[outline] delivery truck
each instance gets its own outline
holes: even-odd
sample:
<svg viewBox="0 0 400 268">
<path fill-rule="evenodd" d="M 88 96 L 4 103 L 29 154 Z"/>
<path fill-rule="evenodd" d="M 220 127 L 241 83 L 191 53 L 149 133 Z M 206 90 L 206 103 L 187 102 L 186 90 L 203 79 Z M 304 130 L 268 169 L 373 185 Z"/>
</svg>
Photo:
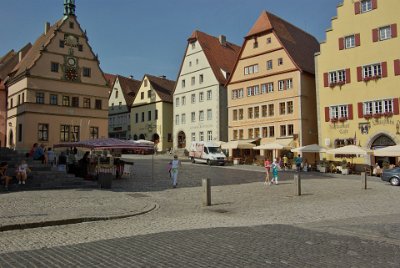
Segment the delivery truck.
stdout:
<svg viewBox="0 0 400 268">
<path fill-rule="evenodd" d="M 192 142 L 190 146 L 189 152 L 189 156 L 193 164 L 194 163 L 206 163 L 209 165 L 215 164 L 220 165 L 225 165 L 226 157 L 226 156 L 218 145 L 211 142 Z"/>
</svg>

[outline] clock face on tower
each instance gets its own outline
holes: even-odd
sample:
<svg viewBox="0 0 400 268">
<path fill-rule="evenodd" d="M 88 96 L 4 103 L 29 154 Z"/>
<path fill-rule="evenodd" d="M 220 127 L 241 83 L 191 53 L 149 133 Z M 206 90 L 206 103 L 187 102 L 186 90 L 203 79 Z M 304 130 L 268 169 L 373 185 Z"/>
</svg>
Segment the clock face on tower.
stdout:
<svg viewBox="0 0 400 268">
<path fill-rule="evenodd" d="M 65 72 L 65 75 L 66 79 L 73 81 L 77 79 L 78 77 L 77 70 L 73 68 L 67 68 Z"/>
<path fill-rule="evenodd" d="M 67 58 L 67 65 L 70 66 L 76 66 L 76 59 L 72 57 L 68 57 L 70 58 Z"/>
</svg>

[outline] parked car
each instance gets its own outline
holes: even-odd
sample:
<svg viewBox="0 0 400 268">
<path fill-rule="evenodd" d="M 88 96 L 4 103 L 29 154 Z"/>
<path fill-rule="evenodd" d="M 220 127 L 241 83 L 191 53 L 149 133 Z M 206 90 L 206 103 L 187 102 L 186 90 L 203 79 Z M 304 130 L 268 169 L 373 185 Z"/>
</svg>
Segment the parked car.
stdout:
<svg viewBox="0 0 400 268">
<path fill-rule="evenodd" d="M 383 172 L 381 176 L 381 179 L 384 181 L 390 182 L 393 186 L 399 186 L 400 184 L 400 167 L 394 167 L 396 168 L 388 169 L 383 169 Z"/>
</svg>

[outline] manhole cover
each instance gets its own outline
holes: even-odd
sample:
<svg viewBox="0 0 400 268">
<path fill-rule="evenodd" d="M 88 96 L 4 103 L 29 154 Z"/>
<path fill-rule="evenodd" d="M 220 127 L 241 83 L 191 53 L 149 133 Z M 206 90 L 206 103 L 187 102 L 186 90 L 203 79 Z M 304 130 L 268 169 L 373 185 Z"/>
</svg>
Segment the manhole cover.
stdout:
<svg viewBox="0 0 400 268">
<path fill-rule="evenodd" d="M 132 194 L 128 194 L 126 195 L 137 198 L 149 197 L 147 195 L 139 193 L 130 193 Z"/>
</svg>

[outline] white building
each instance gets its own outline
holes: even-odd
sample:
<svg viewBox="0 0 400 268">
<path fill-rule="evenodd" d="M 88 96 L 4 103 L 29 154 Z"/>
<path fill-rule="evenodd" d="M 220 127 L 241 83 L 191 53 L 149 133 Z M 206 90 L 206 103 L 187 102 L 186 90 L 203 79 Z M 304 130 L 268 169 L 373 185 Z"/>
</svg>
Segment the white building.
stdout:
<svg viewBox="0 0 400 268">
<path fill-rule="evenodd" d="M 134 99 L 141 85 L 141 81 L 136 80 L 132 78 L 128 78 L 118 75 L 117 75 L 110 94 L 109 99 L 109 138 L 132 139 L 131 133 L 130 116 L 131 107 Z"/>
<path fill-rule="evenodd" d="M 184 148 L 188 149 L 191 141 L 227 141 L 228 135 L 227 94 L 225 84 L 234 66 L 240 47 L 226 41 L 226 37 L 222 35 L 218 38 L 209 35 L 199 31 L 194 31 L 189 39 L 184 58 L 183 58 L 174 92 L 173 102 L 174 112 L 173 144 L 174 148 Z"/>
</svg>

